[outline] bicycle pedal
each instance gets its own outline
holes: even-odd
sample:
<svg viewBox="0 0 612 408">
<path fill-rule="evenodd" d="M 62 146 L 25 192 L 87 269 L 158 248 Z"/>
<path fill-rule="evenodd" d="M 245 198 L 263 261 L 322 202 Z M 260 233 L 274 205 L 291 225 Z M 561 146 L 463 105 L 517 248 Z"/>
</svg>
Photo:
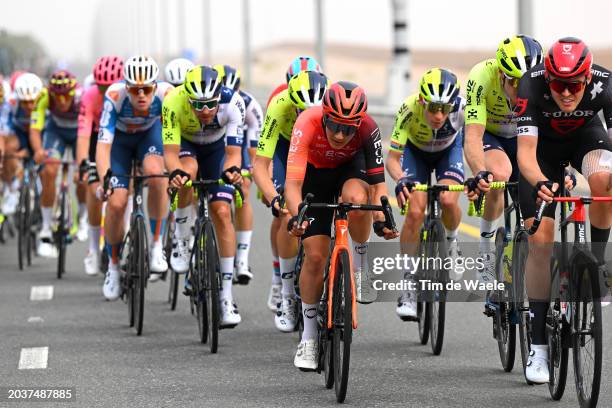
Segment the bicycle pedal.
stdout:
<svg viewBox="0 0 612 408">
<path fill-rule="evenodd" d="M 418 322 L 419 320 L 418 316 L 413 317 L 411 316 L 401 316 L 400 319 L 405 322 Z"/>
</svg>

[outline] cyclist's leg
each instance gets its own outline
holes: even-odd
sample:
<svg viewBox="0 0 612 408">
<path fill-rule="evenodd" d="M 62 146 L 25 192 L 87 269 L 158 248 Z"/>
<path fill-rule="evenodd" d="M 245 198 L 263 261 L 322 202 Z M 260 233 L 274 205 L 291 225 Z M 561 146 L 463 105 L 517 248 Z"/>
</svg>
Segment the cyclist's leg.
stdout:
<svg viewBox="0 0 612 408">
<path fill-rule="evenodd" d="M 86 272 L 91 275 L 95 275 L 99 268 L 100 242 L 101 230 L 102 208 L 102 202 L 96 198 L 96 191 L 99 185 L 99 177 L 95 165 L 96 140 L 97 138 L 95 134 L 91 134 L 88 156 L 89 166 L 87 180 L 86 202 L 87 208 L 88 236 L 89 242 L 88 249 L 88 253 L 84 261 Z"/>
<path fill-rule="evenodd" d="M 19 139 L 15 136 L 3 137 L 4 141 L 4 150 L 5 154 L 3 160 L 4 162 L 2 168 L 2 179 L 4 183 L 4 188 L 2 204 L 2 212 L 6 215 L 14 214 L 18 205 L 20 182 L 22 176 L 19 164 L 19 160 L 15 157 L 19 150 Z M 9 158 L 6 156 L 13 156 Z"/>
</svg>

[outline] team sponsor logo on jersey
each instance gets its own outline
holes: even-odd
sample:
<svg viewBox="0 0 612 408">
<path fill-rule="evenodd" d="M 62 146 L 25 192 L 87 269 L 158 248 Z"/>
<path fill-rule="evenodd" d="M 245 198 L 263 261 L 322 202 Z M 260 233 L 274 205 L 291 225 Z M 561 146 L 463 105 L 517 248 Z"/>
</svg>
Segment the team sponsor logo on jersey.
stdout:
<svg viewBox="0 0 612 408">
<path fill-rule="evenodd" d="M 477 117 L 477 110 L 475 109 L 471 109 L 467 111 L 467 119 L 476 119 Z"/>
<path fill-rule="evenodd" d="M 591 95 L 591 100 L 594 100 L 598 94 L 602 92 L 603 90 L 603 84 L 601 81 L 597 81 L 599 82 L 593 84 L 593 89 L 590 91 Z"/>
<path fill-rule="evenodd" d="M 517 98 L 516 107 L 515 105 L 514 112 L 516 116 L 520 116 L 524 114 L 526 110 L 528 102 L 528 98 Z"/>
<path fill-rule="evenodd" d="M 586 117 L 591 117 L 595 115 L 595 112 L 592 110 L 575 110 L 571 112 L 564 112 L 560 111 L 550 112 L 543 111 L 542 113 L 544 117 L 549 118 L 560 118 L 575 117 L 579 118 Z"/>
<path fill-rule="evenodd" d="M 538 70 L 530 73 L 530 76 L 533 78 L 544 75 L 545 71 L 546 70 Z"/>
<path fill-rule="evenodd" d="M 600 77 L 607 78 L 610 76 L 610 72 L 603 71 L 595 69 L 592 69 L 591 71 L 592 75 L 598 76 Z"/>
<path fill-rule="evenodd" d="M 575 119 L 561 119 L 553 118 L 550 123 L 552 128 L 557 132 L 563 135 L 570 133 L 574 131 L 583 126 L 585 122 L 585 118 Z"/>
<path fill-rule="evenodd" d="M 117 102 L 119 98 L 119 92 L 117 91 L 108 91 L 106 94 L 108 97 L 109 98 L 114 101 Z"/>
</svg>

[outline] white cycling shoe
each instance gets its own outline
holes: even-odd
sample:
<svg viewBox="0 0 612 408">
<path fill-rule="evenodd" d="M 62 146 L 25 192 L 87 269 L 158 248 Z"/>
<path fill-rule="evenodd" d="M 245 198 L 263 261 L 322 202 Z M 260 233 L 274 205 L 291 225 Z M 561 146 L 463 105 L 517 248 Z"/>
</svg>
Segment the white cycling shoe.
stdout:
<svg viewBox="0 0 612 408">
<path fill-rule="evenodd" d="M 287 297 L 282 297 L 282 300 L 280 304 L 280 307 L 277 311 L 275 318 L 275 324 L 276 328 L 282 332 L 293 332 L 295 328 L 297 320 L 296 312 L 296 308 L 297 304 L 294 296 L 289 296 Z"/>
<path fill-rule="evenodd" d="M 462 253 L 459 247 L 458 248 L 458 243 L 456 239 L 452 239 L 454 240 L 448 241 L 448 257 L 453 260 L 454 267 L 457 263 L 457 259 L 462 258 Z M 461 268 L 457 269 L 456 267 L 449 270 L 449 278 L 453 280 L 460 280 L 463 276 L 464 270 Z"/>
<path fill-rule="evenodd" d="M 268 308 L 273 312 L 277 312 L 277 306 L 282 300 L 281 292 L 282 286 L 281 284 L 272 284 L 269 293 L 267 303 Z"/>
<path fill-rule="evenodd" d="M 39 234 L 38 238 L 39 242 L 37 248 L 37 254 L 42 257 L 49 258 L 57 258 L 58 254 L 57 249 L 53 243 L 53 232 L 49 229 L 42 229 Z"/>
<path fill-rule="evenodd" d="M 2 208 L 2 213 L 5 215 L 11 215 L 15 214 L 19 201 L 19 191 L 10 191 L 4 195 L 3 199 Z"/>
<path fill-rule="evenodd" d="M 396 313 L 401 320 L 408 321 L 417 321 L 417 306 L 416 299 L 409 293 L 403 293 L 398 300 L 398 304 L 396 308 Z"/>
<path fill-rule="evenodd" d="M 484 268 L 477 268 L 477 275 L 480 282 L 485 283 L 492 283 L 495 279 L 495 253 L 491 251 L 492 252 L 486 252 L 478 251 L 478 257 L 482 259 L 483 264 Z"/>
<path fill-rule="evenodd" d="M 162 246 L 158 244 L 154 244 L 151 249 L 150 254 L 149 262 L 150 270 L 149 282 L 154 282 L 160 279 L 162 273 L 167 271 L 168 266 Z"/>
<path fill-rule="evenodd" d="M 171 254 L 170 264 L 173 270 L 178 273 L 183 273 L 187 272 L 189 268 L 190 254 L 190 250 L 189 239 L 176 239 L 173 243 L 172 256 Z"/>
<path fill-rule="evenodd" d="M 236 304 L 231 301 L 227 300 L 221 300 L 220 305 L 220 324 L 221 328 L 232 328 L 241 322 L 241 317 L 237 309 Z"/>
<path fill-rule="evenodd" d="M 119 270 L 109 269 L 106 274 L 106 275 L 103 287 L 103 294 L 106 299 L 110 301 L 114 301 L 118 299 L 121 293 L 120 276 Z"/>
<path fill-rule="evenodd" d="M 544 384 L 549 382 L 548 355 L 548 345 L 532 345 L 532 349 L 530 352 L 525 372 L 526 379 L 531 382 L 537 384 Z"/>
<path fill-rule="evenodd" d="M 94 276 L 98 274 L 99 268 L 99 254 L 91 250 L 84 259 L 84 265 L 85 273 L 89 276 Z"/>
<path fill-rule="evenodd" d="M 313 371 L 317 369 L 318 363 L 318 341 L 315 339 L 309 339 L 307 340 L 302 340 L 298 345 L 296 353 L 294 359 L 294 365 L 301 370 L 306 371 Z"/>
</svg>

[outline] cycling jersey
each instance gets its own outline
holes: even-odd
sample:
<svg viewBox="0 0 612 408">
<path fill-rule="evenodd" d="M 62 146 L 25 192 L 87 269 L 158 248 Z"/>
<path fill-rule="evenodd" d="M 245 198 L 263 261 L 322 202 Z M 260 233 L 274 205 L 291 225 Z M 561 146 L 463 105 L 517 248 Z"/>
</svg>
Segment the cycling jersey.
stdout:
<svg viewBox="0 0 612 408">
<path fill-rule="evenodd" d="M 244 101 L 245 109 L 244 129 L 245 143 L 251 148 L 256 148 L 261 134 L 263 122 L 263 114 L 261 106 L 251 94 L 241 90 L 239 93 Z"/>
<path fill-rule="evenodd" d="M 121 81 L 113 84 L 108 88 L 105 94 L 103 108 L 100 119 L 100 129 L 98 137 L 98 142 L 112 145 L 116 130 L 126 134 L 131 134 L 144 132 L 153 127 L 156 122 L 159 122 L 162 108 L 162 102 L 165 95 L 174 87 L 170 84 L 163 81 L 157 81 L 157 86 L 154 92 L 152 101 L 148 109 L 144 112 L 135 111 L 129 99 L 125 82 Z"/>
<path fill-rule="evenodd" d="M 9 123 L 11 127 L 13 132 L 21 131 L 22 132 L 29 132 L 31 121 L 31 113 L 29 114 L 21 107 L 18 101 L 14 101 L 14 102 L 11 106 L 9 118 Z"/>
<path fill-rule="evenodd" d="M 0 106 L 0 134 L 7 135 L 11 133 L 10 120 L 10 115 L 11 107 L 9 103 L 5 100 Z"/>
<path fill-rule="evenodd" d="M 514 138 L 516 135 L 516 121 L 514 118 L 511 105 L 503 89 L 501 81 L 499 77 L 499 70 L 496 59 L 489 59 L 482 62 L 473 67 L 469 74 L 466 86 L 466 97 L 465 120 L 465 124 L 478 124 L 486 126 L 487 131 L 496 136 L 506 138 Z"/>
<path fill-rule="evenodd" d="M 84 93 L 82 98 L 80 110 L 78 118 L 78 135 L 89 135 L 93 132 L 98 132 L 99 128 L 100 115 L 101 113 L 104 99 L 104 95 L 99 90 L 98 86 L 90 86 Z"/>
<path fill-rule="evenodd" d="M 37 100 L 36 104 L 31 116 L 31 128 L 42 131 L 45 127 L 46 123 L 46 115 L 48 110 L 50 120 L 55 124 L 57 128 L 66 129 L 77 129 L 78 125 L 78 117 L 82 95 L 82 89 L 78 86 L 74 91 L 72 103 L 67 112 L 60 112 L 55 106 L 53 98 L 50 97 L 47 88 L 43 88 L 40 95 Z"/>
<path fill-rule="evenodd" d="M 292 130 L 298 116 L 297 110 L 291 101 L 287 90 L 284 90 L 273 98 L 267 109 L 262 132 L 260 140 L 257 147 L 257 155 L 268 158 L 272 158 L 274 154 L 279 138 L 281 137 L 289 141 L 291 138 Z"/>
<path fill-rule="evenodd" d="M 464 122 L 464 118 L 465 100 L 460 97 L 456 98 L 453 108 L 443 126 L 437 130 L 433 130 L 428 124 L 426 120 L 424 111 L 425 105 L 419 102 L 419 94 L 415 94 L 408 97 L 401 106 L 396 116 L 395 124 L 391 138 L 391 150 L 399 152 L 403 152 L 405 146 L 408 140 L 413 145 L 419 149 L 426 152 L 438 152 L 444 150 L 450 146 L 463 128 Z"/>
<path fill-rule="evenodd" d="M 242 97 L 236 92 L 229 88 L 223 87 L 217 113 L 211 124 L 203 125 L 196 116 L 189 102 L 188 95 L 183 84 L 172 90 L 164 100 L 162 116 L 162 132 L 164 144 L 181 144 L 182 139 L 186 140 L 195 144 L 204 145 L 212 144 L 225 137 L 226 144 L 230 146 L 241 146 L 243 141 L 243 124 L 245 120 L 245 106 Z"/>
<path fill-rule="evenodd" d="M 544 75 L 544 64 L 539 64 L 527 72 L 520 81 L 516 111 L 519 123 L 517 134 L 521 136 L 541 136 L 546 138 L 559 139 L 571 138 L 580 134 L 581 129 L 593 123 L 603 126 L 597 114 L 602 109 L 608 130 L 608 135 L 612 138 L 612 84 L 610 80 L 610 71 L 598 65 L 593 64 L 591 81 L 584 90 L 584 96 L 574 111 L 566 113 L 562 112 L 551 96 L 550 89 Z"/>
<path fill-rule="evenodd" d="M 365 159 L 365 170 L 367 175 L 368 183 L 372 185 L 384 182 L 384 172 L 382 146 L 380 131 L 375 121 L 367 114 L 363 120 L 357 132 L 351 139 L 346 146 L 336 149 L 329 144 L 323 124 L 323 108 L 319 106 L 310 108 L 303 112 L 296 121 L 293 131 L 287 161 L 287 180 L 303 180 L 306 172 L 308 162 L 315 168 L 335 168 L 352 160 L 357 153 L 363 150 Z"/>
<path fill-rule="evenodd" d="M 267 109 L 274 97 L 283 91 L 288 89 L 288 85 L 287 83 L 283 83 L 275 88 L 269 97 L 266 106 Z"/>
</svg>

